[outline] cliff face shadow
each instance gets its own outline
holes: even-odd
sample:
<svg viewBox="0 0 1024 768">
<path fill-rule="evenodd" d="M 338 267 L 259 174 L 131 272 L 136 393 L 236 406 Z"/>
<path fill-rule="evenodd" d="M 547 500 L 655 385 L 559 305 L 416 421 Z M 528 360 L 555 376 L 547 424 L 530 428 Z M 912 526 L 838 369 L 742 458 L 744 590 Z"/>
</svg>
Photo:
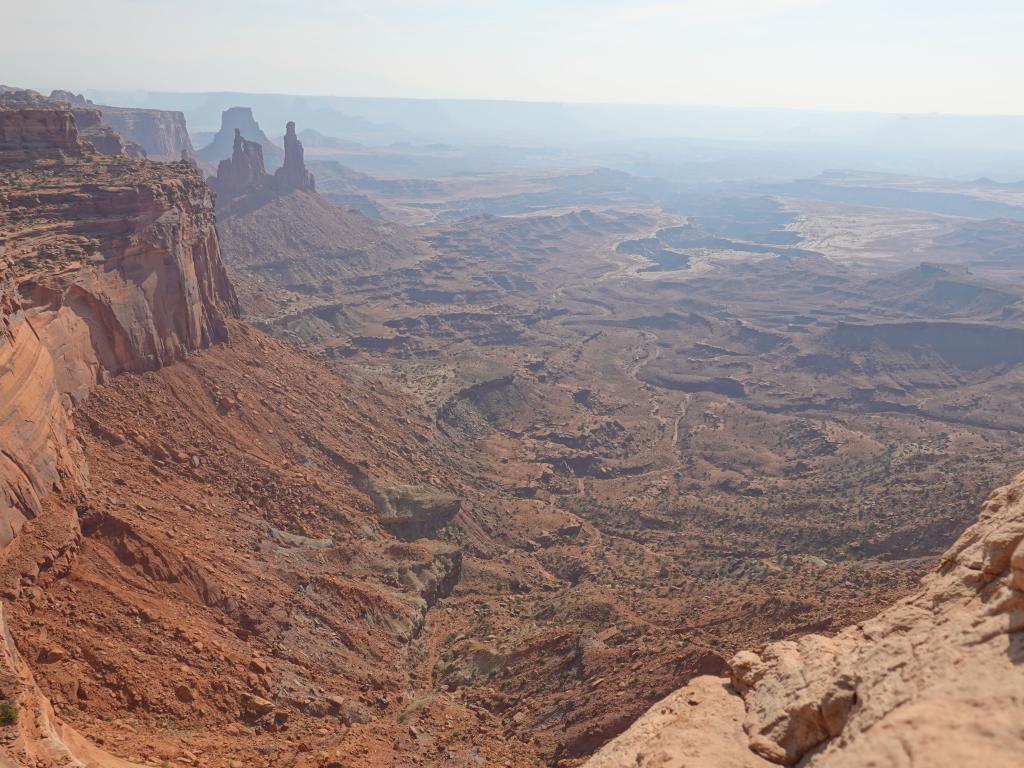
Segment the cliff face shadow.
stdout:
<svg viewBox="0 0 1024 768">
<path fill-rule="evenodd" d="M 1024 664 L 1024 606 L 1019 606 L 1012 609 L 1009 613 L 1009 631 L 1008 638 L 1007 653 L 1011 661 L 1016 665 Z"/>
</svg>

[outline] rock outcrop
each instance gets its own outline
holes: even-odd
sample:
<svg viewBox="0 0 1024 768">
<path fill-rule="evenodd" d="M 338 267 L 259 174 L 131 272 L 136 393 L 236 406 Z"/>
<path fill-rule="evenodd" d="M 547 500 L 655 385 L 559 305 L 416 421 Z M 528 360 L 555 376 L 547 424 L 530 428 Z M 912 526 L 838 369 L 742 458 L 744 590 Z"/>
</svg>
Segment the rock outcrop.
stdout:
<svg viewBox="0 0 1024 768">
<path fill-rule="evenodd" d="M 97 383 L 118 372 L 154 370 L 226 336 L 225 319 L 237 313 L 237 303 L 220 257 L 211 196 L 202 179 L 188 163 L 165 164 L 102 155 L 81 138 L 70 107 L 6 96 L 0 103 L 0 310 L 3 332 L 0 338 L 0 547 L 10 542 L 26 519 L 38 513 L 41 498 L 53 488 L 84 482 L 85 470 L 78 461 L 67 411 Z"/>
<path fill-rule="evenodd" d="M 1022 474 L 1011 484 L 994 492 L 983 506 L 978 521 L 945 553 L 937 570 L 924 579 L 918 592 L 865 622 L 830 637 L 812 635 L 737 654 L 731 661 L 731 680 L 702 676 L 662 701 L 586 764 L 590 768 L 649 766 L 765 768 L 772 765 L 842 768 L 869 766 L 934 768 L 982 765 L 992 768 L 1018 766 L 1024 753 L 1024 478 Z"/>
<path fill-rule="evenodd" d="M 144 158 L 146 154 L 142 147 L 132 142 L 127 141 L 113 128 L 104 121 L 100 111 L 96 109 L 75 107 L 72 112 L 81 137 L 92 145 L 94 149 L 102 154 L 110 156 L 129 156 L 139 159 Z"/>
<path fill-rule="evenodd" d="M 258 142 L 248 140 L 243 137 L 240 130 L 236 128 L 232 153 L 231 157 L 220 161 L 215 178 L 210 179 L 210 185 L 222 198 L 233 198 L 264 189 L 269 185 L 270 178 L 266 173 L 262 148 Z"/>
<path fill-rule="evenodd" d="M 226 201 L 254 193 L 283 194 L 294 191 L 315 192 L 315 179 L 305 166 L 303 148 L 295 133 L 295 124 L 289 121 L 285 138 L 285 157 L 283 166 L 273 175 L 267 174 L 264 157 L 264 147 L 261 143 L 247 139 L 239 128 L 235 129 L 231 157 L 220 161 L 216 176 L 210 179 L 209 183 L 221 200 Z"/>
<path fill-rule="evenodd" d="M 87 150 L 87 145 L 80 137 L 73 113 L 68 106 L 55 107 L 34 91 L 13 90 L 3 94 L 0 100 L 0 161 L 9 168 L 43 158 L 79 157 Z"/>
<path fill-rule="evenodd" d="M 163 161 L 177 161 L 184 152 L 190 157 L 195 153 L 188 133 L 184 113 L 177 111 L 123 108 L 100 105 L 99 109 L 105 122 L 127 140 L 141 146 L 149 159 Z"/>
<path fill-rule="evenodd" d="M 85 127 L 78 113 L 90 110 L 98 112 L 103 125 L 121 137 L 126 145 L 126 151 L 134 156 L 143 155 L 153 160 L 166 161 L 177 161 L 185 152 L 190 157 L 195 154 L 187 129 L 184 113 L 177 111 L 121 107 L 95 104 L 81 95 L 67 91 L 55 90 L 50 95 L 50 101 L 64 101 L 71 105 L 79 125 L 79 129 L 84 132 Z M 117 154 L 102 148 L 91 136 L 85 135 L 103 154 Z M 135 146 L 140 152 L 132 151 Z"/>
<path fill-rule="evenodd" d="M 305 166 L 303 145 L 296 135 L 294 122 L 287 123 L 284 139 L 284 159 L 282 167 L 275 172 L 275 183 L 278 188 L 284 190 L 302 190 L 315 191 L 315 179 Z"/>
<path fill-rule="evenodd" d="M 250 107 L 232 107 L 222 112 L 222 126 L 209 145 L 198 150 L 197 155 L 213 165 L 232 156 L 234 147 L 234 138 L 237 132 L 245 139 L 259 144 L 262 148 L 265 159 L 271 168 L 276 169 L 283 161 L 283 151 L 271 142 L 255 120 Z"/>
<path fill-rule="evenodd" d="M 453 495 L 429 486 L 399 485 L 387 485 L 372 481 L 367 481 L 367 492 L 373 502 L 381 525 L 398 538 L 410 541 L 435 536 L 440 529 L 444 528 L 461 509 L 461 500 Z"/>
</svg>

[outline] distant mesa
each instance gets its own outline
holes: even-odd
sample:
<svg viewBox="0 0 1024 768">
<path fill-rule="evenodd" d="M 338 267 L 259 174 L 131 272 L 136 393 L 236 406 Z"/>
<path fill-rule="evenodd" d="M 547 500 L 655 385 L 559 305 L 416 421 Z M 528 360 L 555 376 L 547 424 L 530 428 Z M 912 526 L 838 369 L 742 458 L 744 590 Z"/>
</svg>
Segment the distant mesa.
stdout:
<svg viewBox="0 0 1024 768">
<path fill-rule="evenodd" d="M 223 201 L 258 192 L 271 193 L 285 193 L 296 190 L 315 191 L 315 179 L 305 166 L 303 145 L 296 135 L 294 122 L 289 122 L 286 129 L 283 165 L 271 176 L 266 172 L 264 146 L 258 141 L 246 139 L 241 128 L 235 127 L 231 156 L 219 162 L 216 176 L 208 181 Z"/>
<path fill-rule="evenodd" d="M 256 121 L 250 107 L 231 107 L 223 112 L 221 127 L 210 144 L 197 151 L 200 158 L 214 165 L 233 156 L 236 132 L 248 141 L 260 144 L 265 162 L 275 169 L 283 162 L 284 156 L 282 149 L 272 143 Z"/>
</svg>

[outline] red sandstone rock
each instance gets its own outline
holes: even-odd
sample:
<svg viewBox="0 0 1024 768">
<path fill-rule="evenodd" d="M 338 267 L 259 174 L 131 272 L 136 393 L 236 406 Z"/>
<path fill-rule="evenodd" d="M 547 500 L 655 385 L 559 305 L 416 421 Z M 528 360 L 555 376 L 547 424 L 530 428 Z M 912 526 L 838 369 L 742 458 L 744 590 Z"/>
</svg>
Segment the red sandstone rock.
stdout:
<svg viewBox="0 0 1024 768">
<path fill-rule="evenodd" d="M 733 688 L 723 679 L 699 678 L 662 701 L 587 763 L 590 768 L 650 766 L 763 768 L 774 764 L 829 768 L 892 766 L 940 768 L 980 765 L 996 768 L 1018 766 L 1024 749 L 1024 667 L 1024 478 L 1022 474 L 1011 484 L 991 494 L 978 519 L 945 554 L 937 570 L 925 578 L 919 591 L 873 618 L 831 637 L 811 635 L 736 654 L 731 663 Z"/>
<path fill-rule="evenodd" d="M 82 96 L 67 91 L 57 90 L 49 94 L 52 101 L 67 101 L 77 113 L 79 107 L 100 111 L 103 122 L 123 138 L 126 143 L 140 147 L 149 159 L 164 161 L 177 161 L 183 153 L 192 158 L 195 153 L 188 133 L 184 113 L 177 111 L 131 108 L 95 104 Z M 101 153 L 110 154 L 97 145 Z"/>
<path fill-rule="evenodd" d="M 101 379 L 116 372 L 152 370 L 225 337 L 224 319 L 237 313 L 236 301 L 221 261 L 210 192 L 193 168 L 185 164 L 164 165 L 118 157 L 111 161 L 80 139 L 70 108 L 27 97 L 5 98 L 0 109 L 0 168 L 18 166 L 19 174 L 0 174 L 0 257 L 7 265 L 0 291 L 4 332 L 0 346 L 0 436 L 0 543 L 9 542 L 25 518 L 38 512 L 40 498 L 55 485 L 84 480 L 75 458 L 75 441 L 69 437 L 65 400 L 78 401 Z M 36 172 L 36 163 L 46 162 L 46 171 Z"/>
<path fill-rule="evenodd" d="M 294 122 L 288 122 L 285 138 L 285 155 L 284 164 L 273 176 L 267 175 L 264 160 L 263 146 L 259 142 L 246 139 L 240 129 L 236 128 L 231 158 L 220 161 L 216 177 L 208 180 L 222 202 L 258 192 L 267 195 L 283 194 L 294 191 L 315 191 L 315 180 L 304 164 L 304 153 L 302 145 L 296 136 Z"/>
<path fill-rule="evenodd" d="M 9 166 L 43 157 L 80 156 L 88 149 L 80 138 L 71 108 L 51 105 L 37 93 L 30 91 L 13 91 L 0 97 L 0 161 Z"/>
</svg>

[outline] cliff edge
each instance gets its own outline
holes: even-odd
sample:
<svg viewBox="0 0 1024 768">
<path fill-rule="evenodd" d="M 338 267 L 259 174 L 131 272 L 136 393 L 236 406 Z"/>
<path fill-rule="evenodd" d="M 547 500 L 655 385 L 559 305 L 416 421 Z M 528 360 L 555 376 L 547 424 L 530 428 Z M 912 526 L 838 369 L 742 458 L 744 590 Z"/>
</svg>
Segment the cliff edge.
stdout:
<svg viewBox="0 0 1024 768">
<path fill-rule="evenodd" d="M 103 122 L 125 141 L 138 146 L 150 160 L 177 161 L 183 157 L 195 157 L 195 152 L 188 133 L 184 113 L 176 111 L 120 107 L 95 104 L 82 95 L 63 90 L 56 90 L 50 93 L 50 101 L 65 101 L 72 107 L 78 120 L 79 110 L 90 109 L 99 113 Z M 79 120 L 79 130 L 84 128 Z"/>
<path fill-rule="evenodd" d="M 25 97 L 24 92 L 0 99 L 0 350 L 0 548 L 12 540 L 25 520 L 38 514 L 41 498 L 53 488 L 85 481 L 85 469 L 75 458 L 75 442 L 70 436 L 68 409 L 108 376 L 124 371 L 152 371 L 226 337 L 225 319 L 237 315 L 237 303 L 220 256 L 211 193 L 190 163 L 158 163 L 102 153 L 82 138 L 70 107 Z"/>
<path fill-rule="evenodd" d="M 699 677 L 657 704 L 630 728 L 586 763 L 589 768 L 635 767 L 748 768 L 787 765 L 836 768 L 883 766 L 890 768 L 933 768 L 983 765 L 992 768 L 1019 766 L 1024 752 L 1024 474 L 990 495 L 977 520 L 944 555 L 936 571 L 923 579 L 919 591 L 865 622 L 848 628 L 833 637 L 812 635 L 737 654 L 731 661 L 731 678 Z"/>
</svg>

